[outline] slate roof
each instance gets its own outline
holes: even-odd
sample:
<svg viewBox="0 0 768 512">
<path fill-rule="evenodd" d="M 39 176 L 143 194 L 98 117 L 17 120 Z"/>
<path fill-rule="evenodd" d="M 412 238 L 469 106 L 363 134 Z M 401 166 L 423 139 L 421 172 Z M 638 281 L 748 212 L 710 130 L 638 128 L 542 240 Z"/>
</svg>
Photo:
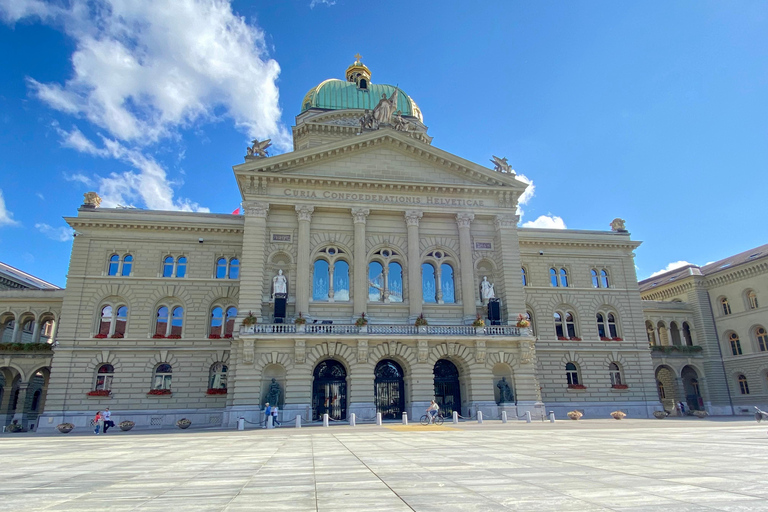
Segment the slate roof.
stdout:
<svg viewBox="0 0 768 512">
<path fill-rule="evenodd" d="M 22 271 L 4 263 L 0 262 L 0 277 L 4 278 L 19 285 L 18 287 L 23 289 L 50 290 L 57 290 L 61 288 L 51 283 L 47 282 L 32 275 Z"/>
</svg>

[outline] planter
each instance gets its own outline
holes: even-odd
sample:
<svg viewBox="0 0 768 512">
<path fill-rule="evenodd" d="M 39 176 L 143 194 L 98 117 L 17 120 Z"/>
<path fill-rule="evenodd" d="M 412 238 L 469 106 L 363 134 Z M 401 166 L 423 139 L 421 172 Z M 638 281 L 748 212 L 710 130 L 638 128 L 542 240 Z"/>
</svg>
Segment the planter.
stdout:
<svg viewBox="0 0 768 512">
<path fill-rule="evenodd" d="M 87 393 L 87 396 L 92 397 L 97 397 L 108 398 L 112 395 L 110 390 L 92 390 Z"/>
<path fill-rule="evenodd" d="M 132 421 L 127 420 L 119 423 L 118 425 L 122 432 L 123 431 L 130 431 L 135 425 L 136 424 Z"/>
<path fill-rule="evenodd" d="M 705 411 L 701 411 L 697 410 L 692 412 L 692 415 L 698 418 L 704 418 L 708 416 L 708 413 Z"/>
<path fill-rule="evenodd" d="M 56 426 L 60 433 L 65 434 L 69 433 L 70 432 L 74 429 L 74 425 L 71 423 L 62 423 Z"/>
<path fill-rule="evenodd" d="M 570 419 L 575 420 L 579 420 L 583 415 L 584 414 L 579 411 L 574 410 L 567 413 L 567 415 Z"/>
<path fill-rule="evenodd" d="M 628 389 L 628 385 L 624 384 L 614 384 L 616 385 L 612 385 L 612 389 L 615 389 L 624 390 Z"/>
<path fill-rule="evenodd" d="M 189 419 L 183 418 L 176 422 L 176 426 L 181 429 L 186 429 L 190 427 L 192 422 Z"/>
<path fill-rule="evenodd" d="M 666 418 L 668 414 L 667 415 L 666 411 L 654 411 L 653 414 L 654 417 L 658 419 L 662 419 Z"/>
<path fill-rule="evenodd" d="M 147 394 L 149 396 L 160 396 L 171 395 L 172 391 L 169 389 L 152 389 L 154 390 L 150 390 Z"/>
<path fill-rule="evenodd" d="M 206 393 L 208 395 L 226 395 L 227 393 L 227 389 L 225 388 L 209 388 Z"/>
<path fill-rule="evenodd" d="M 620 420 L 626 417 L 626 413 L 625 413 L 621 411 L 615 411 L 611 413 L 610 413 L 613 418 L 617 420 Z"/>
<path fill-rule="evenodd" d="M 586 388 L 586 386 L 581 384 L 569 384 L 568 387 L 568 389 L 579 390 L 585 390 Z"/>
</svg>

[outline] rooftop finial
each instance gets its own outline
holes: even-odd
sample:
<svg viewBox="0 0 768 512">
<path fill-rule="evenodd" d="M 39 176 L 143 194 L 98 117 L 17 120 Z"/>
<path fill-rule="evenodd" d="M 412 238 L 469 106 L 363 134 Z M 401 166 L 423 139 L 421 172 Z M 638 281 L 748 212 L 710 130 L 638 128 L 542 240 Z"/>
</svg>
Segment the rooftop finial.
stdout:
<svg viewBox="0 0 768 512">
<path fill-rule="evenodd" d="M 359 64 L 362 58 L 362 57 L 359 53 L 356 53 L 354 57 L 355 59 L 355 63 L 358 64 Z"/>
</svg>

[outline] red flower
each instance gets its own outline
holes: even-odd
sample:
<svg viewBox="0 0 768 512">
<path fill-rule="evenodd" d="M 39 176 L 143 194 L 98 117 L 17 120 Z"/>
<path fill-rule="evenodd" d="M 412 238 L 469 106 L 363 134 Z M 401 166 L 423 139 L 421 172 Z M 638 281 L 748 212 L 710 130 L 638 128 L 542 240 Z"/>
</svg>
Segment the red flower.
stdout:
<svg viewBox="0 0 768 512">
<path fill-rule="evenodd" d="M 155 334 L 151 337 L 154 339 L 161 339 L 165 338 L 165 336 L 160 334 Z"/>
<path fill-rule="evenodd" d="M 88 396 L 101 396 L 106 397 L 110 396 L 111 392 L 110 390 L 92 390 L 87 393 Z"/>
<path fill-rule="evenodd" d="M 560 340 L 568 340 L 568 338 L 562 336 L 558 336 L 557 339 Z"/>
<path fill-rule="evenodd" d="M 570 337 L 570 340 L 577 341 L 581 341 L 583 340 L 579 337 Z"/>
<path fill-rule="evenodd" d="M 226 395 L 227 393 L 227 389 L 225 388 L 209 388 L 206 393 L 206 394 L 211 395 Z"/>
<path fill-rule="evenodd" d="M 230 339 L 234 337 L 233 336 L 232 334 L 225 334 L 224 338 L 226 339 Z"/>
<path fill-rule="evenodd" d="M 568 388 L 571 389 L 586 389 L 586 387 L 584 385 L 580 384 L 568 384 Z"/>
<path fill-rule="evenodd" d="M 108 337 L 106 334 L 98 334 L 94 336 L 94 338 L 99 339 L 104 339 Z"/>
<path fill-rule="evenodd" d="M 221 336 L 218 334 L 211 334 L 207 337 L 210 339 L 221 339 Z"/>
<path fill-rule="evenodd" d="M 146 394 L 151 395 L 169 395 L 171 394 L 171 390 L 169 389 L 152 389 Z"/>
<path fill-rule="evenodd" d="M 611 386 L 614 389 L 628 389 L 628 385 L 624 384 L 615 384 Z"/>
<path fill-rule="evenodd" d="M 167 337 L 169 339 L 181 339 L 181 335 L 176 334 L 172 334 Z"/>
<path fill-rule="evenodd" d="M 602 341 L 611 341 L 611 338 L 605 337 L 606 336 L 601 336 L 600 339 Z"/>
<path fill-rule="evenodd" d="M 611 339 L 614 341 L 623 341 L 623 338 L 619 337 L 615 337 Z"/>
<path fill-rule="evenodd" d="M 124 338 L 124 334 L 122 333 L 116 333 L 111 336 L 113 338 L 120 339 Z"/>
</svg>

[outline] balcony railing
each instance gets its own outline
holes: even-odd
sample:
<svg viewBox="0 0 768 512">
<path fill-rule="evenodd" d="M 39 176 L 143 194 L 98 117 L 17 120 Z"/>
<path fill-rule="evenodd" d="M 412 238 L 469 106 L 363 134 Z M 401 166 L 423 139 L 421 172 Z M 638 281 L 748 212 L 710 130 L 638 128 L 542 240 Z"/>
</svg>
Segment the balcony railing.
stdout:
<svg viewBox="0 0 768 512">
<path fill-rule="evenodd" d="M 258 324 L 251 326 L 241 326 L 240 335 L 266 334 L 271 335 L 291 335 L 296 334 L 319 335 L 355 335 L 359 334 L 372 335 L 426 335 L 449 336 L 530 336 L 530 329 L 513 326 L 493 326 L 477 327 L 466 325 L 437 325 L 419 326 L 391 324 L 372 324 L 361 326 L 350 324 Z"/>
<path fill-rule="evenodd" d="M 701 353 L 702 347 L 697 345 L 691 346 L 662 346 L 654 345 L 650 347 L 652 352 L 653 353 L 658 353 L 666 355 L 685 355 L 696 354 Z"/>
</svg>

